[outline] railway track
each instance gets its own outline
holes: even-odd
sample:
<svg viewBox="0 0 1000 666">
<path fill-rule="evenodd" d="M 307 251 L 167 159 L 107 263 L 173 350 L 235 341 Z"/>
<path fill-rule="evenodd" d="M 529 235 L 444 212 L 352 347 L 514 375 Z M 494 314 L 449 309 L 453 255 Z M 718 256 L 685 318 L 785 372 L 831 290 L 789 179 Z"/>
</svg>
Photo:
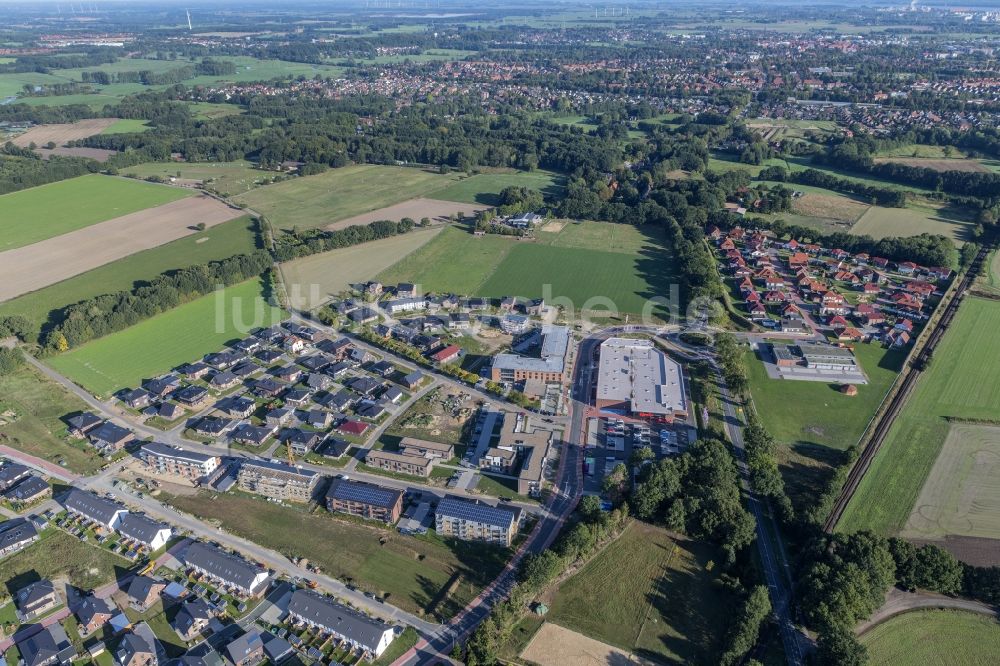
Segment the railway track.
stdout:
<svg viewBox="0 0 1000 666">
<path fill-rule="evenodd" d="M 940 320 L 936 323 L 923 348 L 904 371 L 905 375 L 896 394 L 875 426 L 868 444 L 863 450 L 852 468 L 831 512 L 824 525 L 825 531 L 832 532 L 874 460 L 894 422 L 911 394 L 924 367 L 952 322 L 969 287 L 977 276 L 990 248 L 983 246 L 979 251 L 958 286 L 952 299 L 948 304 Z"/>
</svg>

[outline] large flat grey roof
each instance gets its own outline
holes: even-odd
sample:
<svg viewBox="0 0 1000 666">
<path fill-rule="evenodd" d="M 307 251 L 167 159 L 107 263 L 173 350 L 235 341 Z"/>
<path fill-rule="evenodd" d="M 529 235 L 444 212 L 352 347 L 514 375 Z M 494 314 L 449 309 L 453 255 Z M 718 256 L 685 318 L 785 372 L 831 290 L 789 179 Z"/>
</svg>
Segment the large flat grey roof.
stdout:
<svg viewBox="0 0 1000 666">
<path fill-rule="evenodd" d="M 687 404 L 682 367 L 660 351 L 648 340 L 621 338 L 610 338 L 601 344 L 597 394 L 598 400 L 613 400 L 629 403 L 632 413 L 669 414 L 679 411 L 687 412 Z"/>
<path fill-rule="evenodd" d="M 494 368 L 539 372 L 563 372 L 569 340 L 569 328 L 564 326 L 547 326 L 543 328 L 540 358 L 528 357 L 512 354 L 499 354 L 494 357 L 493 364 Z"/>
</svg>

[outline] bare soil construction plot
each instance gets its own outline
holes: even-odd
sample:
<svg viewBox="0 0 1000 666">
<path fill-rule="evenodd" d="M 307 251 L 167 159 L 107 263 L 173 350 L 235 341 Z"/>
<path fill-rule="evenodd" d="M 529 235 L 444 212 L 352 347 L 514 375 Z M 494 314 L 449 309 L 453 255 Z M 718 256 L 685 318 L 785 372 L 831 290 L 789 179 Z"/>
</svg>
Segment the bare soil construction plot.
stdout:
<svg viewBox="0 0 1000 666">
<path fill-rule="evenodd" d="M 329 225 L 325 229 L 332 230 L 342 229 L 354 225 L 365 225 L 378 220 L 385 220 L 398 221 L 403 218 L 408 217 L 418 222 L 425 217 L 429 218 L 433 222 L 446 222 L 451 215 L 461 212 L 467 216 L 490 207 L 485 205 L 453 202 L 424 198 L 416 198 L 404 202 L 345 219 Z"/>
<path fill-rule="evenodd" d="M 901 535 L 907 538 L 923 540 L 945 540 L 945 545 L 965 544 L 963 550 L 982 551 L 980 541 L 992 541 L 993 561 L 1000 559 L 1000 462 L 1000 427 L 968 424 L 954 424 L 949 430 L 946 440 L 923 487 Z"/>
<path fill-rule="evenodd" d="M 155 247 L 195 232 L 192 226 L 201 223 L 211 227 L 244 214 L 241 210 L 232 208 L 210 197 L 202 195 L 183 199 L 159 206 L 119 217 L 29 245 L 0 253 L 0 302 L 52 284 L 140 251 Z"/>
<path fill-rule="evenodd" d="M 522 659 L 544 666 L 606 666 L 612 664 L 637 663 L 648 663 L 622 650 L 546 621 L 537 632 L 521 655 Z"/>
<path fill-rule="evenodd" d="M 98 118 L 77 121 L 73 123 L 42 125 L 33 128 L 13 139 L 14 144 L 21 147 L 26 147 L 33 143 L 40 147 L 50 142 L 54 142 L 57 146 L 62 146 L 71 141 L 82 139 L 101 133 L 105 129 L 117 122 L 118 118 Z"/>
<path fill-rule="evenodd" d="M 290 297 L 290 306 L 296 309 L 310 310 L 320 306 L 334 295 L 347 289 L 351 284 L 367 281 L 433 239 L 444 227 L 418 229 L 409 233 L 310 256 L 281 264 L 282 277 Z"/>
</svg>

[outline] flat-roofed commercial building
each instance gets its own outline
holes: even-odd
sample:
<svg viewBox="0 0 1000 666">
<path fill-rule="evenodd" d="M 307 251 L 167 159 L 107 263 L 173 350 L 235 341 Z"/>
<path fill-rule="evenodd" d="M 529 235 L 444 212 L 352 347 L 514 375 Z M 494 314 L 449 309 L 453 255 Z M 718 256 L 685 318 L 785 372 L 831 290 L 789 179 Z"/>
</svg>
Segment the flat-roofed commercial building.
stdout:
<svg viewBox="0 0 1000 666">
<path fill-rule="evenodd" d="M 188 451 L 156 442 L 150 442 L 143 445 L 139 452 L 139 457 L 146 465 L 159 474 L 178 476 L 192 480 L 197 480 L 211 475 L 218 467 L 222 459 L 218 456 Z"/>
<path fill-rule="evenodd" d="M 467 500 L 451 497 L 446 497 L 440 500 L 435 511 L 436 532 L 442 536 L 448 536 L 464 540 L 482 541 L 510 546 L 517 532 L 520 519 L 520 509 L 495 507 L 483 502 Z"/>
<path fill-rule="evenodd" d="M 688 404 L 682 366 L 655 348 L 650 340 L 619 338 L 609 338 L 601 344 L 596 404 L 599 408 L 644 418 L 670 421 L 676 418 L 687 418 Z"/>
<path fill-rule="evenodd" d="M 568 348 L 570 333 L 566 326 L 548 326 L 543 329 L 541 350 L 538 358 L 522 356 L 515 354 L 499 354 L 494 357 L 491 369 L 491 380 L 498 382 L 518 382 L 532 380 L 540 381 L 544 383 L 561 383 L 564 377 L 566 352 Z"/>
<path fill-rule="evenodd" d="M 366 465 L 387 471 L 424 477 L 429 477 L 433 464 L 433 460 L 429 458 L 371 449 L 367 454 L 365 460 Z"/>
<path fill-rule="evenodd" d="M 299 502 L 309 502 L 320 476 L 315 472 L 294 467 L 286 464 L 260 460 L 245 460 L 241 462 L 237 480 L 238 485 L 241 489 L 275 499 Z"/>
<path fill-rule="evenodd" d="M 798 348 L 807 368 L 818 369 L 849 370 L 857 367 L 857 362 L 851 349 L 824 344 L 810 343 L 799 343 Z"/>
<path fill-rule="evenodd" d="M 397 521 L 402 511 L 403 491 L 366 483 L 361 483 L 343 479 L 334 479 L 326 495 L 326 506 L 329 511 L 344 513 L 391 524 Z"/>
</svg>

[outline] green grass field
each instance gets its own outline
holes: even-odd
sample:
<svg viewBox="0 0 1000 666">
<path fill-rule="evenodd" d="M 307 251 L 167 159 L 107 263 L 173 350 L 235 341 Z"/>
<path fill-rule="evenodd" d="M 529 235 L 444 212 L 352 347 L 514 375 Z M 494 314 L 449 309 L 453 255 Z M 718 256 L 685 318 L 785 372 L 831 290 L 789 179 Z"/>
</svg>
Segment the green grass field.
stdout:
<svg viewBox="0 0 1000 666">
<path fill-rule="evenodd" d="M 20 247 L 144 209 L 153 207 L 193 195 L 190 191 L 106 176 L 93 174 L 36 187 L 0 196 L 0 217 L 7 221 L 4 236 L 0 243 L 0 251 Z"/>
<path fill-rule="evenodd" d="M 861 217 L 851 230 L 851 234 L 868 235 L 878 239 L 897 236 L 904 237 L 924 233 L 945 235 L 959 244 L 971 239 L 971 235 L 976 225 L 969 217 L 967 212 L 956 207 L 917 203 L 913 203 L 904 208 L 888 208 L 873 206 Z"/>
<path fill-rule="evenodd" d="M 499 194 L 504 188 L 512 186 L 525 187 L 540 191 L 547 197 L 559 197 L 565 186 L 565 176 L 549 171 L 537 170 L 532 172 L 486 173 L 465 177 L 433 193 L 432 198 L 451 201 L 489 205 L 497 205 L 499 201 Z"/>
<path fill-rule="evenodd" d="M 672 278 L 669 260 L 630 256 L 626 254 L 574 248 L 553 247 L 531 244 L 519 244 L 513 247 L 491 276 L 477 290 L 478 295 L 489 297 L 516 295 L 528 298 L 545 297 L 550 301 L 557 299 L 569 299 L 577 310 L 601 309 L 610 305 L 620 313 L 641 313 L 649 298 L 660 295 L 666 297 Z"/>
<path fill-rule="evenodd" d="M 48 320 L 50 311 L 99 295 L 132 288 L 135 282 L 151 279 L 165 272 L 222 259 L 238 254 L 251 252 L 259 244 L 255 226 L 248 217 L 241 217 L 157 247 L 121 259 L 55 284 L 0 304 L 0 315 L 21 314 L 40 325 Z"/>
<path fill-rule="evenodd" d="M 502 570 L 509 554 L 505 549 L 468 542 L 446 543 L 432 534 L 422 537 L 403 536 L 392 530 L 336 519 L 322 511 L 310 514 L 301 509 L 277 506 L 258 498 L 232 494 L 215 495 L 203 492 L 195 496 L 175 497 L 167 499 L 172 505 L 205 519 L 218 521 L 231 532 L 284 554 L 306 557 L 326 574 L 387 597 L 388 602 L 405 610 L 442 619 L 450 618 L 476 596 Z"/>
<path fill-rule="evenodd" d="M 716 582 L 717 574 L 705 569 L 712 556 L 710 549 L 697 543 L 675 541 L 662 529 L 634 521 L 616 542 L 611 544 L 562 585 L 556 593 L 546 620 L 658 662 L 685 663 L 718 663 L 727 619 L 731 614 L 735 600 Z"/>
<path fill-rule="evenodd" d="M 364 165 L 335 169 L 319 175 L 297 178 L 239 195 L 235 200 L 265 215 L 275 227 L 285 229 L 296 227 L 321 227 L 337 221 L 382 208 L 417 197 L 430 196 L 455 179 L 454 175 L 440 175 L 416 168 Z"/>
<path fill-rule="evenodd" d="M 0 413 L 13 412 L 14 418 L 3 417 L 8 422 L 0 426 L 0 440 L 3 444 L 56 464 L 62 463 L 71 471 L 86 475 L 95 473 L 106 461 L 85 441 L 68 438 L 66 425 L 62 419 L 66 416 L 89 408 L 84 402 L 58 384 L 48 379 L 33 367 L 25 365 L 14 372 L 0 376 Z"/>
<path fill-rule="evenodd" d="M 261 284 L 257 279 L 245 282 L 197 299 L 123 330 L 93 341 L 47 360 L 51 366 L 96 395 L 107 396 L 124 387 L 137 386 L 143 379 L 159 375 L 180 364 L 196 360 L 205 354 L 220 348 L 227 342 L 246 334 L 255 327 L 272 325 L 285 317 L 281 310 L 267 305 L 261 295 Z"/>
<path fill-rule="evenodd" d="M 70 584 L 85 590 L 96 588 L 113 581 L 131 566 L 128 560 L 102 548 L 81 541 L 77 538 L 57 529 L 51 529 L 44 533 L 38 542 L 0 562 L 0 579 L 7 587 L 8 592 L 19 589 L 39 579 L 66 576 Z"/>
<path fill-rule="evenodd" d="M 166 179 L 177 177 L 183 180 L 191 180 L 202 181 L 208 188 L 216 191 L 225 196 L 233 196 L 249 191 L 270 180 L 278 174 L 253 168 L 251 162 L 241 161 L 233 162 L 205 163 L 148 163 L 132 166 L 122 170 L 123 175 L 132 175 L 142 178 L 157 176 Z"/>
<path fill-rule="evenodd" d="M 746 358 L 753 401 L 761 421 L 779 444 L 779 457 L 790 493 L 796 496 L 805 496 L 813 492 L 818 475 L 822 475 L 838 452 L 856 444 L 901 368 L 905 352 L 897 350 L 886 350 L 877 345 L 858 344 L 856 348 L 856 356 L 869 381 L 867 385 L 858 385 L 858 395 L 851 397 L 838 392 L 837 384 L 769 379 L 762 362 L 749 350 Z"/>
<path fill-rule="evenodd" d="M 457 228 L 448 228 L 436 238 L 376 277 L 386 285 L 407 281 L 421 284 L 426 291 L 446 292 L 493 297 L 515 295 L 530 298 L 545 296 L 568 298 L 577 310 L 587 305 L 595 309 L 603 307 L 600 302 L 586 303 L 593 297 L 609 298 L 619 312 L 640 313 L 648 298 L 655 295 L 667 296 L 673 277 L 670 260 L 652 232 L 608 223 L 588 223 L 584 225 L 568 224 L 558 233 L 538 232 L 539 242 L 529 243 L 491 235 L 477 237 Z M 593 249 L 606 243 L 612 251 Z"/>
<path fill-rule="evenodd" d="M 435 239 L 384 271 L 378 274 L 377 279 L 385 284 L 396 284 L 403 281 L 410 281 L 420 284 L 427 292 L 444 292 L 451 291 L 464 294 L 475 294 L 478 289 L 495 270 L 516 241 L 498 236 L 476 237 L 464 230 L 452 227 L 444 230 Z"/>
<path fill-rule="evenodd" d="M 142 132 L 147 131 L 150 127 L 145 120 L 137 119 L 121 119 L 103 130 L 100 134 L 116 134 Z"/>
<path fill-rule="evenodd" d="M 933 664 L 937 666 L 985 666 L 996 663 L 1000 650 L 1000 625 L 995 618 L 967 612 L 948 610 L 921 610 L 898 615 L 875 627 L 861 636 L 860 640 L 869 650 L 869 663 L 873 666 L 923 666 Z"/>
<path fill-rule="evenodd" d="M 1000 366 L 1000 342 L 995 333 L 1000 327 L 1000 302 L 969 297 L 963 302 L 949 330 L 936 350 L 929 371 L 922 376 L 902 412 L 893 426 L 838 525 L 838 529 L 845 532 L 869 529 L 885 534 L 895 534 L 902 529 L 946 440 L 950 425 L 943 417 L 995 420 L 1000 412 L 1000 382 L 996 382 L 996 368 Z"/>
</svg>

